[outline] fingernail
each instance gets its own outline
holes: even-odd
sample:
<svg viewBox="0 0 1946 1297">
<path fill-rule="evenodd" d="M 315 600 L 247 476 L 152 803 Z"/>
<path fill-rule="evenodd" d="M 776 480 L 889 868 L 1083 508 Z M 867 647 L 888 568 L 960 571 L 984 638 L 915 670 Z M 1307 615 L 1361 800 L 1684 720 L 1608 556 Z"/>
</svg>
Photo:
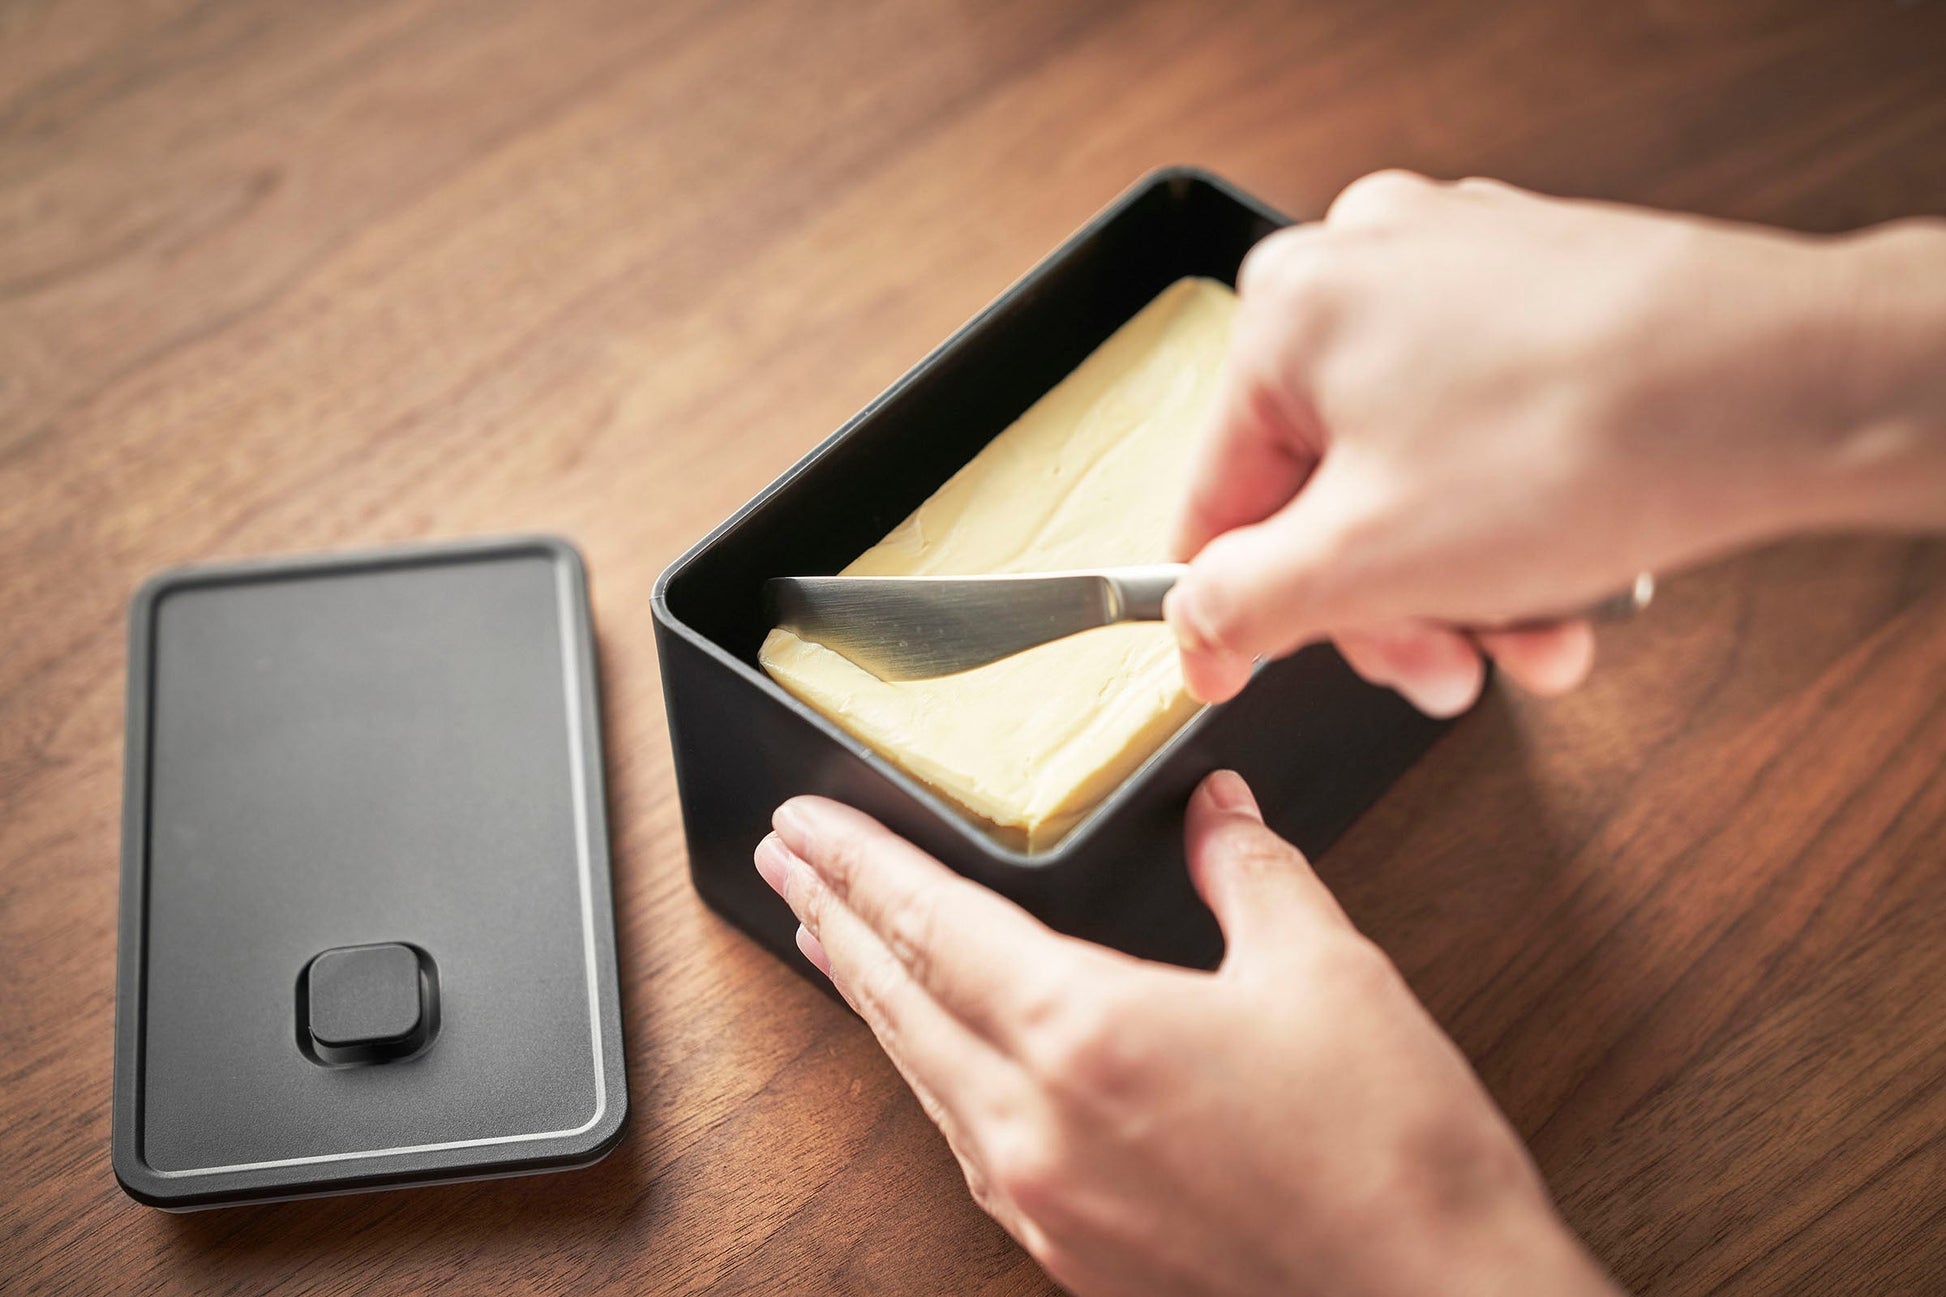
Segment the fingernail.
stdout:
<svg viewBox="0 0 1946 1297">
<path fill-rule="evenodd" d="M 821 943 L 809 930 L 800 924 L 796 931 L 795 938 L 796 945 L 802 954 L 828 978 L 832 975 L 828 956 Z"/>
<path fill-rule="evenodd" d="M 809 819 L 804 810 L 794 799 L 779 806 L 773 816 L 773 825 L 783 843 L 799 856 L 806 859 L 810 858 L 810 828 Z"/>
<path fill-rule="evenodd" d="M 1227 769 L 1214 772 L 1205 780 L 1204 789 L 1209 799 L 1218 809 L 1227 813 L 1243 814 L 1262 823 L 1261 811 L 1248 785 L 1238 773 Z"/>
<path fill-rule="evenodd" d="M 790 852 L 774 832 L 766 836 L 759 844 L 754 853 L 755 867 L 768 886 L 781 897 L 784 893 L 790 858 Z"/>
</svg>

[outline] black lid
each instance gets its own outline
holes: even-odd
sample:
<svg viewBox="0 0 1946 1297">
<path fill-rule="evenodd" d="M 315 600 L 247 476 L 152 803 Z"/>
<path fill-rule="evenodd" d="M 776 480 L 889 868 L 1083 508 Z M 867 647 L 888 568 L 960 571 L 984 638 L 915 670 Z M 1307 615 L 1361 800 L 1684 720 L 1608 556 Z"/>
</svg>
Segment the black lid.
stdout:
<svg viewBox="0 0 1946 1297">
<path fill-rule="evenodd" d="M 557 540 L 523 540 L 183 571 L 152 580 L 133 604 L 114 1134 L 115 1171 L 131 1195 L 158 1206 L 187 1207 L 586 1164 L 614 1145 L 626 1110 L 592 644 L 583 571 L 575 551 Z"/>
</svg>

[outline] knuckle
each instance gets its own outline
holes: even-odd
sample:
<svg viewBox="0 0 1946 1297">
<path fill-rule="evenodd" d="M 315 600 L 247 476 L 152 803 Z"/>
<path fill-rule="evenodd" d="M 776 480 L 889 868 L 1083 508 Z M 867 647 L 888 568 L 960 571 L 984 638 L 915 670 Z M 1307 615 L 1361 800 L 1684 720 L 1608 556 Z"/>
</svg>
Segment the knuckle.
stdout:
<svg viewBox="0 0 1946 1297">
<path fill-rule="evenodd" d="M 989 1173 L 981 1164 L 969 1157 L 963 1155 L 958 1158 L 968 1191 L 975 1203 L 986 1213 L 997 1218 L 1002 1213 L 1003 1205 L 996 1191 Z"/>
<path fill-rule="evenodd" d="M 1360 1004 L 1393 995 L 1400 985 L 1399 975 L 1390 960 L 1376 944 L 1360 935 L 1348 933 L 1318 946 L 1313 954 L 1314 964 L 1312 972 L 1321 985 L 1331 986 Z"/>
<path fill-rule="evenodd" d="M 849 834 L 833 833 L 827 841 L 822 842 L 817 865 L 819 873 L 830 889 L 842 896 L 848 894 L 859 869 L 860 844 Z"/>
<path fill-rule="evenodd" d="M 1032 1219 L 1021 1219 L 1014 1233 L 1023 1248 L 1055 1281 L 1062 1291 L 1074 1291 L 1074 1282 L 1068 1276 L 1075 1274 L 1078 1268 L 1075 1260 L 1078 1240 L 1066 1225 L 1047 1225 Z"/>
<path fill-rule="evenodd" d="M 1089 1103 L 1112 1102 L 1126 1097 L 1139 1083 L 1147 1060 L 1136 1021 L 1139 1007 L 1122 994 L 1071 997 L 1066 1010 L 1046 1023 L 1030 1050 L 1030 1065 L 1050 1092 Z"/>
<path fill-rule="evenodd" d="M 1059 1277 L 1067 1271 L 1071 1254 L 1071 1245 L 1058 1236 L 1056 1231 L 1034 1217 L 1016 1211 L 1004 1220 L 1006 1227 L 1032 1259 L 1059 1282 Z M 1064 1284 L 1061 1290 L 1068 1291 Z"/>
<path fill-rule="evenodd" d="M 937 1097 L 929 1086 L 908 1078 L 908 1085 L 927 1119 L 938 1129 L 956 1158 L 964 1164 L 964 1159 L 960 1152 L 960 1141 L 953 1113 Z"/>
<path fill-rule="evenodd" d="M 793 866 L 787 885 L 787 900 L 805 927 L 814 935 L 821 934 L 831 899 L 831 892 L 811 871 Z"/>
<path fill-rule="evenodd" d="M 1445 649 L 1437 634 L 1409 625 L 1400 631 L 1376 635 L 1371 642 L 1372 655 L 1393 680 L 1421 678 L 1432 672 L 1440 672 L 1446 666 Z"/>
<path fill-rule="evenodd" d="M 1192 577 L 1194 581 L 1189 630 L 1197 648 L 1246 657 L 1283 653 L 1295 647 L 1295 611 L 1319 617 L 1338 610 L 1339 580 L 1333 565 L 1335 540 L 1319 528 L 1308 527 L 1297 533 L 1287 532 L 1276 521 L 1217 536 L 1196 559 Z"/>
<path fill-rule="evenodd" d="M 895 1043 L 897 1026 L 892 1010 L 904 973 L 895 962 L 880 958 L 869 962 L 853 980 L 850 990 L 855 1007 L 883 1044 L 889 1047 Z"/>
<path fill-rule="evenodd" d="M 884 916 L 883 935 L 887 947 L 915 980 L 923 984 L 928 982 L 934 944 L 940 937 L 939 907 L 934 896 L 926 891 L 909 891 L 890 903 Z"/>
<path fill-rule="evenodd" d="M 1048 1132 L 1020 1123 L 996 1138 L 988 1152 L 986 1179 L 989 1195 L 1010 1205 L 1019 1215 L 1040 1223 L 1060 1214 L 1071 1181 L 1056 1141 Z"/>
<path fill-rule="evenodd" d="M 1435 184 L 1422 175 L 1403 169 L 1386 169 L 1367 174 L 1348 185 L 1333 202 L 1327 214 L 1327 221 L 1337 223 L 1381 222 L 1402 214 L 1435 190 Z"/>
<path fill-rule="evenodd" d="M 1056 969 L 1039 969 L 1028 975 L 1032 979 L 1018 989 L 1013 1011 L 1014 1022 L 1021 1039 L 1030 1047 L 1036 1042 L 1059 1031 L 1070 1010 L 1068 980 Z"/>
<path fill-rule="evenodd" d="M 1237 282 L 1239 297 L 1247 300 L 1268 296 L 1287 296 L 1318 273 L 1328 262 L 1319 253 L 1317 227 L 1290 226 L 1267 235 L 1250 249 L 1239 268 Z"/>
<path fill-rule="evenodd" d="M 1335 626 L 1354 624 L 1369 614 L 1371 604 L 1385 594 L 1383 556 L 1397 530 L 1398 508 L 1383 481 L 1374 482 L 1348 466 L 1350 455 L 1328 456 L 1325 468 L 1309 488 L 1331 504 L 1305 526 L 1282 532 L 1277 596 L 1284 606 L 1312 608 L 1318 618 Z"/>
<path fill-rule="evenodd" d="M 1288 872 L 1294 865 L 1297 858 L 1297 849 L 1262 824 L 1239 817 L 1230 817 L 1215 830 L 1214 848 L 1225 867 L 1236 872 L 1256 875 Z"/>
<path fill-rule="evenodd" d="M 1273 274 L 1276 264 L 1285 257 L 1292 243 L 1289 228 L 1268 234 L 1248 250 L 1239 267 L 1237 277 L 1237 289 L 1240 297 L 1254 296 L 1264 290 L 1266 279 Z"/>
<path fill-rule="evenodd" d="M 1237 588 L 1239 579 L 1253 570 L 1252 555 L 1241 537 L 1234 532 L 1216 536 L 1198 556 L 1189 579 L 1193 582 L 1192 616 L 1188 628 L 1200 648 L 1235 653 L 1244 649 L 1245 619 L 1253 603 Z"/>
</svg>

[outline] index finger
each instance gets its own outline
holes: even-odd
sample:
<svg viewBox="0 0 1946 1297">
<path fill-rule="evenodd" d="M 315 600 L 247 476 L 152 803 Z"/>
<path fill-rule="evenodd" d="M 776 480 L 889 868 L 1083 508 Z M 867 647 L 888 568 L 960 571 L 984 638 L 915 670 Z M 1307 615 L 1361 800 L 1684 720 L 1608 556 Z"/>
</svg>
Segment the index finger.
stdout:
<svg viewBox="0 0 1946 1297">
<path fill-rule="evenodd" d="M 1225 360 L 1191 470 L 1189 491 L 1178 522 L 1174 546 L 1178 558 L 1186 561 L 1218 534 L 1269 518 L 1298 492 L 1317 463 L 1318 447 L 1311 416 L 1298 407 L 1278 372 L 1295 322 L 1282 318 L 1281 296 L 1271 286 L 1292 262 L 1316 255 L 1317 230 L 1296 226 L 1265 239 L 1254 248 L 1238 274 L 1240 299 Z"/>
<path fill-rule="evenodd" d="M 1189 561 L 1215 536 L 1268 518 L 1293 497 L 1308 478 L 1317 459 L 1285 434 L 1286 415 L 1275 408 L 1276 398 L 1235 355 L 1226 364 L 1191 471 L 1190 488 L 1179 519 L 1173 547 L 1178 561 Z"/>
<path fill-rule="evenodd" d="M 1018 1057 L 1023 1035 L 1062 1007 L 1064 989 L 1087 974 L 1086 964 L 1111 958 L 1106 952 L 1056 933 L 995 892 L 963 878 L 861 812 L 820 797 L 798 797 L 779 807 L 773 822 L 780 838 L 882 942 L 937 1003 L 1004 1052 Z"/>
</svg>

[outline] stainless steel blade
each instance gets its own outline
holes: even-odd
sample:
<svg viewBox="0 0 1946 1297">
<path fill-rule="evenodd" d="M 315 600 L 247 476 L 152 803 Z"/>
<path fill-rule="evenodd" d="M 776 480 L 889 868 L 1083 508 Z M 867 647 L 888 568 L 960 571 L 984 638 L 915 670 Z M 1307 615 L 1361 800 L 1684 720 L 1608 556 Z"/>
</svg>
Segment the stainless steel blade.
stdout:
<svg viewBox="0 0 1946 1297">
<path fill-rule="evenodd" d="M 1183 569 L 1179 564 L 1073 572 L 986 576 L 898 577 L 786 577 L 767 581 L 766 592 L 777 624 L 839 653 L 881 679 L 895 682 L 959 673 L 1078 632 L 1123 621 L 1160 619 L 1161 600 Z"/>
</svg>

